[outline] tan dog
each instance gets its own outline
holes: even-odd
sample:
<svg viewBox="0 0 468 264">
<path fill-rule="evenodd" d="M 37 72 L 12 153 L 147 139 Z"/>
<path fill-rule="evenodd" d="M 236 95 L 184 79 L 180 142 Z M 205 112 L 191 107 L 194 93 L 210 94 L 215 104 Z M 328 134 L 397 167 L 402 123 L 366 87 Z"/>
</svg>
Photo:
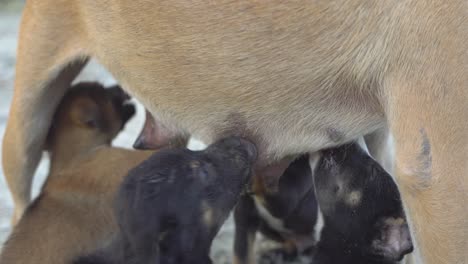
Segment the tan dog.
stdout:
<svg viewBox="0 0 468 264">
<path fill-rule="evenodd" d="M 388 126 L 395 139 L 396 157 L 395 171 L 419 253 L 425 263 L 468 263 L 468 102 L 468 9 L 466 0 L 438 1 L 432 0 L 368 1 L 362 0 L 292 1 L 133 1 L 129 0 L 99 1 L 27 0 L 21 25 L 14 96 L 3 147 L 4 170 L 16 205 L 16 217 L 21 214 L 29 200 L 30 184 L 55 109 L 70 83 L 91 57 L 98 59 L 126 89 L 170 129 L 180 129 L 208 143 L 226 135 L 243 135 L 257 143 L 263 164 L 291 155 L 338 145 Z"/>
<path fill-rule="evenodd" d="M 51 171 L 40 195 L 26 211 L 24 215 L 15 227 L 0 256 L 0 264 L 68 263 L 79 254 L 88 253 L 100 246 L 103 240 L 110 239 L 117 229 L 114 219 L 113 206 L 114 195 L 124 175 L 133 167 L 148 157 L 150 152 L 134 151 L 110 147 L 110 143 L 126 122 L 134 113 L 134 106 L 124 104 L 123 91 L 117 87 L 105 90 L 102 86 L 92 83 L 79 84 L 68 93 L 59 107 L 49 134 L 48 146 L 51 152 Z"/>
</svg>

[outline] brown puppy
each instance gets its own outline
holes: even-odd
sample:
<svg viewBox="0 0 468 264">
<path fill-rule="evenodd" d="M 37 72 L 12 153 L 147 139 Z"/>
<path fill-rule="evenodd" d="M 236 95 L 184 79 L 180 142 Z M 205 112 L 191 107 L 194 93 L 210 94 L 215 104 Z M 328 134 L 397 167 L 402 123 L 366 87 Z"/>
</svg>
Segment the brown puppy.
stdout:
<svg viewBox="0 0 468 264">
<path fill-rule="evenodd" d="M 0 256 L 0 264 L 65 263 L 78 254 L 83 254 L 98 247 L 98 242 L 110 237 L 117 229 L 113 216 L 112 205 L 114 194 L 128 170 L 147 158 L 152 153 L 139 151 L 139 152 L 110 147 L 111 141 L 135 112 L 133 105 L 125 105 L 124 101 L 128 98 L 118 86 L 107 90 L 97 83 L 81 83 L 68 92 L 57 111 L 49 135 L 47 146 L 51 153 L 51 171 L 39 197 L 28 208 L 16 226 L 6 243 Z"/>
<path fill-rule="evenodd" d="M 3 146 L 4 169 L 16 206 L 17 217 L 29 201 L 30 185 L 55 108 L 71 82 L 91 57 L 98 59 L 144 106 L 170 129 L 179 128 L 208 144 L 226 135 L 242 135 L 255 142 L 260 151 L 259 162 L 267 163 L 288 156 L 339 145 L 388 126 L 395 139 L 396 156 L 395 169 L 414 234 L 416 249 L 426 263 L 468 263 L 468 180 L 468 88 L 468 10 L 466 0 L 438 1 L 432 0 L 376 1 L 357 0 L 297 1 L 173 1 L 135 1 L 127 0 L 101 1 L 29 0 L 26 5 L 21 26 L 14 97 Z"/>
</svg>

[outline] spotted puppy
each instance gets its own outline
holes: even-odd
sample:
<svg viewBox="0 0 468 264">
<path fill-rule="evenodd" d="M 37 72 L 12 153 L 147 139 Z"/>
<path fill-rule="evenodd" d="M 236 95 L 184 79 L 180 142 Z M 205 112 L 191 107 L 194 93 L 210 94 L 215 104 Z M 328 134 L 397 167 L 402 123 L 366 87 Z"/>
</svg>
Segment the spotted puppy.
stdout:
<svg viewBox="0 0 468 264">
<path fill-rule="evenodd" d="M 314 264 L 337 263 L 383 264 L 395 263 L 412 250 L 412 244 L 406 222 L 398 189 L 391 176 L 358 145 L 354 143 L 323 151 L 310 157 L 302 156 L 291 164 L 280 179 L 278 192 L 270 192 L 262 186 L 261 177 L 254 177 L 250 195 L 243 195 L 234 213 L 236 228 L 234 247 L 234 263 L 255 263 L 254 252 L 255 235 L 257 231 L 269 238 L 282 243 L 283 247 L 280 251 L 282 255 L 290 257 L 309 250 L 313 252 Z"/>
<path fill-rule="evenodd" d="M 209 257 L 209 251 L 213 239 L 238 200 L 241 192 L 249 180 L 253 163 L 256 158 L 256 148 L 251 142 L 238 138 L 227 138 L 213 144 L 203 151 L 191 151 L 187 149 L 170 149 L 162 150 L 129 172 L 118 194 L 116 205 L 116 212 L 120 228 L 120 234 L 109 246 L 89 256 L 79 258 L 73 263 L 135 263 L 139 264 L 154 263 L 175 263 L 179 264 L 190 263 L 212 263 Z"/>
</svg>

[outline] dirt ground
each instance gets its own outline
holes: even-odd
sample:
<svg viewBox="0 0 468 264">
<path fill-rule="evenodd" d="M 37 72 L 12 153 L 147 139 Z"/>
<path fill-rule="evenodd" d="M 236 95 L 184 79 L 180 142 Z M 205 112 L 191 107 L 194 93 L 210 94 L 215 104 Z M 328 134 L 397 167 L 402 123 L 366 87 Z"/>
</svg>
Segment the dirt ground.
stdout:
<svg viewBox="0 0 468 264">
<path fill-rule="evenodd" d="M 13 93 L 13 86 L 15 59 L 16 48 L 21 5 L 23 1 L 10 1 L 0 0 L 0 145 L 3 138 L 10 103 Z M 231 263 L 232 242 L 234 231 L 234 227 L 231 217 L 225 224 L 213 244 L 212 255 L 214 262 L 220 264 Z M 12 212 L 12 200 L 8 192 L 0 163 L 0 248 L 4 241 L 7 237 L 10 230 L 10 219 Z M 140 129 L 144 118 L 144 114 L 141 105 L 139 105 L 136 117 L 127 125 L 125 129 L 118 137 L 115 141 L 114 145 L 130 148 Z M 81 80 L 88 80 L 99 81 L 105 84 L 111 84 L 116 82 L 109 73 L 94 61 L 87 66 L 78 79 Z M 37 195 L 48 171 L 48 161 L 46 156 L 41 162 L 34 181 L 33 188 L 33 195 Z M 278 259 L 271 256 L 262 260 L 258 263 L 285 263 Z M 193 149 L 198 149 L 204 147 L 200 142 L 194 141 L 189 145 Z M 271 247 L 270 243 L 259 243 L 259 252 Z M 303 261 L 289 263 L 302 263 Z"/>
</svg>

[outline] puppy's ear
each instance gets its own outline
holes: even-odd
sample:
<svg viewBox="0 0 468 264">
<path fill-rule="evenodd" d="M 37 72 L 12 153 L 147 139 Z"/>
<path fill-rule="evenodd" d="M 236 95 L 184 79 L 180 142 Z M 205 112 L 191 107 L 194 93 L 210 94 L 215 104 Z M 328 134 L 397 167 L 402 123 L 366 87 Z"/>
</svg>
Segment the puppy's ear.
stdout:
<svg viewBox="0 0 468 264">
<path fill-rule="evenodd" d="M 71 119 L 73 122 L 75 124 L 82 127 L 93 128 L 91 129 L 98 128 L 103 128 L 103 121 L 99 106 L 92 100 L 88 98 L 80 98 L 74 104 L 71 114 Z"/>
<path fill-rule="evenodd" d="M 376 224 L 373 228 L 373 232 L 369 248 L 370 254 L 378 258 L 387 260 L 388 261 L 399 261 L 407 254 L 413 251 L 413 246 L 411 237 L 409 227 L 405 219 L 401 218 L 385 217 L 378 220 Z"/>
</svg>

